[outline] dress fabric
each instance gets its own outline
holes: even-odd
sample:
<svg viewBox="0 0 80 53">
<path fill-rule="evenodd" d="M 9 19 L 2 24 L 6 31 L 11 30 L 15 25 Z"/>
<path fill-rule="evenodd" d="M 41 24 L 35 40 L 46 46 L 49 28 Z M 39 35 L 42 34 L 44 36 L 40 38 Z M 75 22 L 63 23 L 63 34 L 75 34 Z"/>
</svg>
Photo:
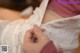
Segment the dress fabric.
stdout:
<svg viewBox="0 0 80 53">
<path fill-rule="evenodd" d="M 41 26 L 41 28 L 45 29 L 46 31 L 43 33 L 46 35 L 54 42 L 54 44 L 58 50 L 61 49 L 63 49 L 63 51 L 70 50 L 71 50 L 78 47 L 78 37 L 80 30 L 80 15 L 75 16 L 70 18 L 64 18 L 57 20 L 49 22 Z M 2 29 L 1 27 L 0 32 L 1 31 L 3 32 L 1 33 L 0 34 L 3 34 L 1 35 L 0 36 L 0 45 L 8 45 L 8 53 L 15 53 L 13 52 L 17 53 L 21 53 L 22 51 L 21 47 L 22 43 L 22 39 L 24 38 L 25 34 L 28 29 L 26 28 L 28 27 L 24 25 L 26 25 L 26 24 L 23 24 L 24 23 L 25 23 L 24 20 L 18 20 L 11 23 L 7 22 L 2 22 L 3 25 L 2 26 L 0 22 L 0 26 L 1 25 L 0 27 L 4 26 L 5 26 L 3 30 Z M 21 30 L 23 29 L 19 26 L 23 26 L 23 25 L 26 27 L 23 27 L 27 30 L 23 30 L 25 29 Z M 13 35 L 14 33 L 15 35 L 16 36 Z M 9 24 L 4 24 L 7 23 Z M 5 33 L 6 32 L 8 33 Z"/>
<path fill-rule="evenodd" d="M 80 13 L 80 0 L 50 0 L 49 5 L 48 6 L 53 10 L 63 17 L 67 18 L 65 17 L 71 17 L 77 15 L 79 15 Z"/>
<path fill-rule="evenodd" d="M 63 19 L 53 21 L 45 24 L 41 27 L 46 30 L 44 33 L 46 35 L 53 41 L 55 46 L 56 46 L 57 50 L 58 50 L 62 49 L 64 52 L 65 53 L 72 53 L 72 51 L 70 51 L 78 47 L 79 45 L 78 37 L 80 32 L 80 16 L 79 18 L 80 15 L 76 16 L 75 16 L 71 18 L 70 16 L 69 19 L 67 17 L 66 19 L 62 18 Z"/>
<path fill-rule="evenodd" d="M 73 49 L 78 47 L 79 46 L 78 43 L 78 37 L 80 30 L 80 15 L 74 16 L 75 17 L 64 18 L 57 20 L 49 22 L 45 24 L 42 24 L 41 26 L 41 24 L 43 17 L 45 9 L 42 9 L 45 7 L 46 8 L 46 3 L 47 5 L 48 0 L 43 0 L 44 2 L 42 4 L 43 7 L 42 8 L 38 8 L 35 10 L 38 10 L 34 12 L 35 14 L 31 16 L 32 17 L 28 20 L 24 20 L 22 19 L 16 20 L 12 22 L 7 21 L 3 20 L 4 21 L 0 20 L 0 32 L 1 30 L 0 35 L 0 49 L 4 48 L 3 49 L 3 50 L 0 51 L 0 53 L 5 53 L 3 52 L 8 53 L 23 53 L 22 48 L 23 40 L 25 35 L 27 31 L 28 30 L 32 28 L 34 24 L 36 24 L 47 31 L 44 32 L 44 34 L 50 38 L 54 43 L 55 47 L 56 45 L 57 50 L 62 49 L 63 49 L 64 53 L 72 53 L 71 49 L 72 51 Z M 5 46 L 6 47 L 1 47 L 1 46 Z M 43 5 L 45 4 L 45 6 Z M 40 17 L 41 15 L 41 19 Z"/>
</svg>

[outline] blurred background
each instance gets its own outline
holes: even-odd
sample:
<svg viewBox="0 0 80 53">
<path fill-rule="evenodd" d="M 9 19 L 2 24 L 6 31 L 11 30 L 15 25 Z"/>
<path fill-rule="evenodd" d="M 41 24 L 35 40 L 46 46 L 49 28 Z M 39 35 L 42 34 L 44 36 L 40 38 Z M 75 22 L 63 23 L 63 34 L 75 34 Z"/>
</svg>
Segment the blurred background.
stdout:
<svg viewBox="0 0 80 53">
<path fill-rule="evenodd" d="M 15 10 L 21 11 L 29 6 L 33 6 L 34 9 L 35 7 L 39 6 L 41 0 L 0 0 L 0 7 L 7 8 Z"/>
<path fill-rule="evenodd" d="M 21 17 L 21 11 L 22 11 L 28 7 L 31 6 L 35 9 L 36 6 L 37 8 L 40 4 L 42 0 L 0 0 L 0 19 L 5 19 L 13 21 L 14 20 L 22 18 L 28 18 L 29 16 L 28 15 L 23 17 Z M 76 49 L 80 51 L 80 47 L 78 48 Z M 77 53 L 79 52 L 74 52 Z M 79 39 L 80 41 L 80 38 Z"/>
</svg>

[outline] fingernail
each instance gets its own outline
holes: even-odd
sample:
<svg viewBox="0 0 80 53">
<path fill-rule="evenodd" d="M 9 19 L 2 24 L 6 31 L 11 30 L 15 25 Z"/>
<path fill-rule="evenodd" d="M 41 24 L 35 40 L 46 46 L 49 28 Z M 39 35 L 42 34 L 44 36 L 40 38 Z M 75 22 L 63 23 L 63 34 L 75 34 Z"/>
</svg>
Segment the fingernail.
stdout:
<svg viewBox="0 0 80 53">
<path fill-rule="evenodd" d="M 46 29 L 42 29 L 43 32 L 47 30 Z"/>
<path fill-rule="evenodd" d="M 38 27 L 35 23 L 34 27 Z"/>
</svg>

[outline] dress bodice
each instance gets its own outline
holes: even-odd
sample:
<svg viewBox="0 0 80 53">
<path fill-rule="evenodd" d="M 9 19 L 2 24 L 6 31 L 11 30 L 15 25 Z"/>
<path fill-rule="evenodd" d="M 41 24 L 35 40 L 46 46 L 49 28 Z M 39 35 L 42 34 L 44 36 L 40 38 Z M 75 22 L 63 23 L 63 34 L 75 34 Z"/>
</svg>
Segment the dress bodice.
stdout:
<svg viewBox="0 0 80 53">
<path fill-rule="evenodd" d="M 57 49 L 61 49 L 60 48 L 64 50 L 71 50 L 78 47 L 78 37 L 80 30 L 80 15 L 75 16 L 70 18 L 63 18 L 58 20 L 47 22 L 49 23 L 43 24 L 40 26 L 42 29 L 46 29 L 45 30 L 44 34 L 50 38 L 54 43 Z M 21 19 L 22 20 L 17 20 L 13 22 L 12 22 L 1 20 L 0 25 L 0 32 L 1 30 L 0 35 L 0 45 L 7 46 L 8 46 L 8 51 L 9 49 L 8 53 L 15 53 L 13 52 L 18 53 L 22 52 L 21 48 L 23 40 L 24 37 L 27 30 L 31 28 L 28 28 L 31 26 L 27 23 L 25 23 L 25 21 Z"/>
<path fill-rule="evenodd" d="M 69 50 L 70 49 L 77 48 L 79 43 L 78 42 L 78 36 L 80 32 L 80 16 L 79 18 L 80 15 L 79 15 L 77 16 L 76 16 L 68 18 L 63 18 L 58 20 L 52 21 L 49 22 L 43 25 L 42 24 L 42 28 L 46 30 L 44 33 L 53 41 L 58 49 L 61 48 L 65 50 L 68 49 Z"/>
<path fill-rule="evenodd" d="M 22 45 L 24 40 L 23 40 L 27 30 L 31 29 L 32 28 L 34 24 L 36 24 L 42 28 L 47 30 L 43 33 L 50 38 L 55 44 L 55 45 L 57 48 L 58 49 L 62 48 L 64 50 L 71 50 L 77 47 L 78 45 L 78 34 L 80 31 L 80 15 L 75 16 L 70 18 L 63 18 L 59 20 L 52 21 L 45 24 L 41 25 L 44 14 L 49 0 L 43 0 L 43 1 L 40 7 L 35 10 L 33 15 L 31 15 L 30 19 L 26 20 L 20 19 L 21 20 L 16 20 L 12 22 L 7 21 L 3 20 L 4 21 L 0 20 L 0 50 L 1 48 L 0 53 L 5 53 L 3 52 L 8 53 L 20 53 L 24 52 L 22 50 Z"/>
</svg>

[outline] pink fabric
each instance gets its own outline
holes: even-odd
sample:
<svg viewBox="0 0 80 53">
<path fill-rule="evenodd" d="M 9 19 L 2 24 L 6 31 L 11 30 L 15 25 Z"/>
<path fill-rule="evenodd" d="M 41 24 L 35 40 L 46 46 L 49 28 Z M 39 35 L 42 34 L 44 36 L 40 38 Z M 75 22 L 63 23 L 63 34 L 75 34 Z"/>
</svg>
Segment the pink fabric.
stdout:
<svg viewBox="0 0 80 53">
<path fill-rule="evenodd" d="M 50 8 L 55 11 L 60 15 L 64 17 L 69 17 L 74 16 L 80 14 L 80 0 L 50 0 L 49 5 Z M 65 3 L 66 1 L 67 3 Z M 62 2 L 64 3 L 61 3 Z M 68 3 L 68 2 L 69 2 L 70 3 Z M 73 2 L 75 3 L 72 3 Z"/>
<path fill-rule="evenodd" d="M 51 40 L 48 44 L 46 44 L 40 53 L 64 53 L 61 51 L 58 52 L 55 46 Z"/>
<path fill-rule="evenodd" d="M 78 15 L 80 14 L 80 0 L 54 0 L 50 0 L 49 5 L 49 7 L 63 17 L 69 17 L 73 16 Z M 41 53 L 64 53 L 62 51 L 58 52 L 55 46 L 52 41 L 50 42 L 46 45 L 45 46 L 42 50 Z M 70 3 L 65 3 L 65 2 L 69 2 Z M 58 3 L 61 2 L 62 2 L 63 1 L 63 3 Z M 76 53 L 75 51 L 74 53 Z M 72 3 L 73 2 L 75 3 Z M 78 3 L 77 4 L 77 2 L 78 2 Z"/>
</svg>

